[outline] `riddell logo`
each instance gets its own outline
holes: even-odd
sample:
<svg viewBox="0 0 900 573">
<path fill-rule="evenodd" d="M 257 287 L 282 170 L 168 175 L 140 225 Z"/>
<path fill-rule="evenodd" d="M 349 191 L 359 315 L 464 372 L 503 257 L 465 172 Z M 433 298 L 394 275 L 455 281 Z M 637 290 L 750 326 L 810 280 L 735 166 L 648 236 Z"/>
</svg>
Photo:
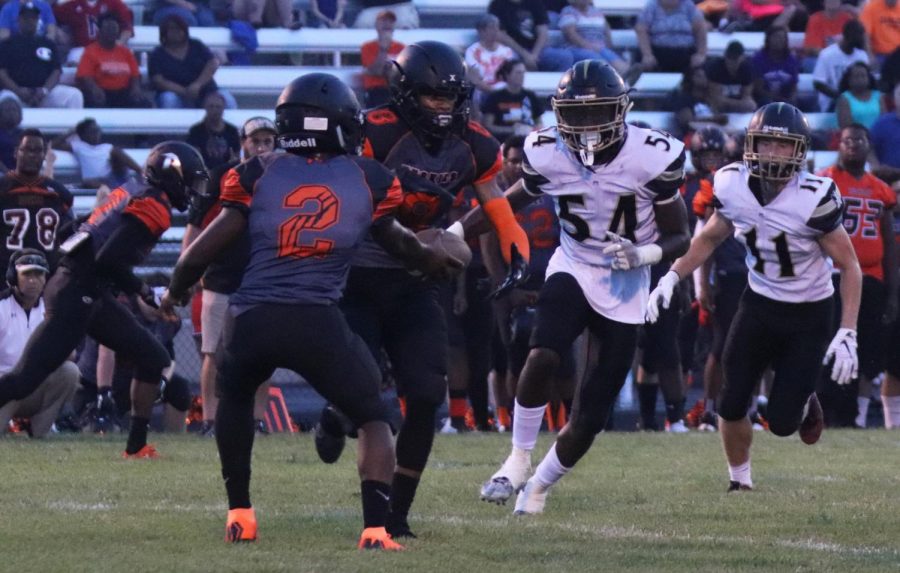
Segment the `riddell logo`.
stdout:
<svg viewBox="0 0 900 573">
<path fill-rule="evenodd" d="M 287 139 L 281 141 L 281 146 L 286 149 L 291 148 L 313 148 L 317 146 L 315 138 L 310 137 L 303 139 Z"/>
</svg>

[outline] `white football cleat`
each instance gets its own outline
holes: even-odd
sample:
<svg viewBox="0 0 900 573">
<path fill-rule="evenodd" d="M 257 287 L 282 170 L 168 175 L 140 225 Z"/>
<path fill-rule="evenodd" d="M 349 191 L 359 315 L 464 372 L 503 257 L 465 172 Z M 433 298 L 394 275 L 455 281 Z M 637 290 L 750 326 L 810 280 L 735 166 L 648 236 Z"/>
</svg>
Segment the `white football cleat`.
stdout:
<svg viewBox="0 0 900 573">
<path fill-rule="evenodd" d="M 689 430 L 682 419 L 677 421 L 666 425 L 666 432 L 673 433 L 684 433 L 689 432 Z"/>
<path fill-rule="evenodd" d="M 522 450 L 514 450 L 506 460 L 501 468 L 493 475 L 491 479 L 483 484 L 480 493 L 481 500 L 502 505 L 506 503 L 514 494 L 522 489 L 531 472 L 531 465 L 530 452 Z"/>
<path fill-rule="evenodd" d="M 532 477 L 526 483 L 523 489 L 519 492 L 514 511 L 515 515 L 537 514 L 542 513 L 545 505 L 549 489 L 538 484 L 536 480 Z"/>
</svg>

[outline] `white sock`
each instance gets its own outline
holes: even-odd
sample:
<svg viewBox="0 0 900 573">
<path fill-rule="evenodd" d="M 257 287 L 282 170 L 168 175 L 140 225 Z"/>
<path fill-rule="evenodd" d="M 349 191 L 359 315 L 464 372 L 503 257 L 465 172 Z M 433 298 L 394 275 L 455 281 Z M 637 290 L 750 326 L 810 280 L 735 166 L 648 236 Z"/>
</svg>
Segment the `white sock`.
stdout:
<svg viewBox="0 0 900 573">
<path fill-rule="evenodd" d="M 865 429 L 868 415 L 868 411 L 871 400 L 869 397 L 857 397 L 858 409 L 858 414 L 855 420 L 855 425 Z"/>
<path fill-rule="evenodd" d="M 512 444 L 514 448 L 530 451 L 534 449 L 543 419 L 546 406 L 542 406 L 534 408 L 527 408 L 520 405 L 516 399 L 514 407 L 514 412 L 512 438 Z"/>
<path fill-rule="evenodd" d="M 572 469 L 565 467 L 561 464 L 556 452 L 556 444 L 554 444 L 537 467 L 533 476 L 536 482 L 544 488 L 548 488 L 557 482 L 567 473 Z"/>
<path fill-rule="evenodd" d="M 735 481 L 748 486 L 752 487 L 751 470 L 751 464 L 749 460 L 746 463 L 736 466 L 729 465 L 729 476 L 731 481 Z"/>
<path fill-rule="evenodd" d="M 900 396 L 882 396 L 885 424 L 885 429 L 900 428 Z"/>
</svg>

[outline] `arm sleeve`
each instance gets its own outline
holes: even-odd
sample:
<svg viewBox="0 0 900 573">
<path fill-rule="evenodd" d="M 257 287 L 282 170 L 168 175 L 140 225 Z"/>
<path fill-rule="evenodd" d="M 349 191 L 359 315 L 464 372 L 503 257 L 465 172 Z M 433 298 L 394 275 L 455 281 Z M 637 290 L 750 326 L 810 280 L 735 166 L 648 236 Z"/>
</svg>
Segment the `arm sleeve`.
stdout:
<svg viewBox="0 0 900 573">
<path fill-rule="evenodd" d="M 479 184 L 488 182 L 495 177 L 502 167 L 502 157 L 499 143 L 486 129 L 476 122 L 469 121 L 469 130 L 472 135 L 470 139 L 471 150 L 475 160 L 475 179 L 474 183 Z"/>
<path fill-rule="evenodd" d="M 843 203 L 841 199 L 840 194 L 835 183 L 832 181 L 824 196 L 820 201 L 807 222 L 807 226 L 823 234 L 827 234 L 834 230 L 843 223 Z"/>
<path fill-rule="evenodd" d="M 125 208 L 123 213 L 131 216 L 141 222 L 154 237 L 158 238 L 171 226 L 171 217 L 169 207 L 165 205 L 157 198 L 148 196 L 131 199 Z"/>
<path fill-rule="evenodd" d="M 157 240 L 145 225 L 135 217 L 123 216 L 122 222 L 105 243 L 97 254 L 96 261 L 98 271 L 111 279 L 127 294 L 133 294 L 139 292 L 143 283 L 133 272 L 133 266 L 139 263 L 145 250 L 149 250 Z"/>
<path fill-rule="evenodd" d="M 48 3 L 38 3 L 38 6 L 41 13 L 41 18 L 45 25 L 56 25 L 57 22 L 55 16 L 51 7 Z"/>
<path fill-rule="evenodd" d="M 655 195 L 653 199 L 656 202 L 662 202 L 670 199 L 680 192 L 679 191 L 684 182 L 684 173 L 686 154 L 683 148 L 679 155 L 655 178 L 644 186 Z"/>
</svg>

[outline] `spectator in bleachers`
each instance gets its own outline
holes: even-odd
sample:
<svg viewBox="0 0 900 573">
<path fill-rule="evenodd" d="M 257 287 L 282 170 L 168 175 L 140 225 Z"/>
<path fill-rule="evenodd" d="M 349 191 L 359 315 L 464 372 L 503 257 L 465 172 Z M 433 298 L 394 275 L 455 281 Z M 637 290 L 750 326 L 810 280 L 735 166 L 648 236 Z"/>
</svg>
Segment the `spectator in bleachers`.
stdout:
<svg viewBox="0 0 900 573">
<path fill-rule="evenodd" d="M 25 249 L 12 256 L 5 277 L 10 289 L 0 292 L 0 375 L 12 371 L 30 336 L 44 319 L 45 309 L 42 294 L 51 268 L 44 254 L 34 249 Z M 0 409 L 0 433 L 5 431 L 11 419 L 15 417 L 30 418 L 29 435 L 35 438 L 43 438 L 50 432 L 60 410 L 75 392 L 80 375 L 78 368 L 73 362 L 67 360 L 55 370 L 28 396 L 20 400 L 11 401 Z"/>
<path fill-rule="evenodd" d="M 803 46 L 805 57 L 816 59 L 821 50 L 830 45 L 840 41 L 843 28 L 847 21 L 853 19 L 853 15 L 847 10 L 841 8 L 842 4 L 841 0 L 824 0 L 824 8 L 810 16 L 805 32 Z"/>
<path fill-rule="evenodd" d="M 188 133 L 187 142 L 200 152 L 208 169 L 213 169 L 239 156 L 240 150 L 240 136 L 236 127 L 224 120 L 223 115 L 225 107 L 225 100 L 218 92 L 211 92 L 206 97 L 203 103 L 206 113 L 202 121 L 192 126 Z"/>
<path fill-rule="evenodd" d="M 0 43 L 0 89 L 12 94 L 19 99 L 23 106 L 32 107 L 50 107 L 83 108 L 83 99 L 81 92 L 76 88 L 59 84 L 61 73 L 60 55 L 56 44 L 51 39 L 37 35 L 38 19 L 41 11 L 30 2 L 21 6 L 18 18 L 19 32 Z M 4 91 L 0 91 L 1 98 Z"/>
<path fill-rule="evenodd" d="M 846 69 L 840 82 L 838 90 L 841 94 L 837 97 L 835 110 L 837 115 L 838 125 L 842 129 L 856 123 L 870 129 L 885 110 L 883 104 L 881 94 L 877 89 L 877 82 L 868 65 L 864 62 L 855 62 Z"/>
<path fill-rule="evenodd" d="M 157 5 L 153 17 L 153 25 L 161 26 L 170 16 L 177 16 L 189 26 L 207 27 L 216 26 L 215 14 L 205 0 L 157 0 Z"/>
<path fill-rule="evenodd" d="M 56 137 L 52 143 L 54 149 L 70 152 L 74 154 L 79 164 L 81 176 L 80 185 L 87 188 L 98 188 L 102 185 L 112 188 L 120 186 L 134 173 L 141 173 L 141 166 L 122 149 L 109 143 L 104 143 L 102 130 L 94 118 L 87 118 L 78 123 L 74 130 Z"/>
<path fill-rule="evenodd" d="M 900 46 L 900 7 L 897 0 L 869 0 L 864 6 L 860 15 L 860 19 L 864 27 L 870 43 L 869 49 L 878 59 L 879 63 L 891 53 Z"/>
<path fill-rule="evenodd" d="M 52 9 L 49 3 L 42 0 L 8 0 L 0 10 L 0 40 L 4 40 L 19 32 L 19 18 L 23 4 L 35 7 L 39 12 L 37 27 L 37 35 L 46 37 L 56 42 L 58 31 L 56 20 Z"/>
<path fill-rule="evenodd" d="M 159 25 L 160 46 L 156 47 L 150 55 L 148 74 L 155 90 L 157 106 L 163 108 L 185 108 L 200 107 L 208 93 L 219 91 L 226 103 L 226 108 L 237 108 L 236 102 L 231 94 L 219 89 L 213 78 L 219 64 L 209 48 L 199 40 L 190 38 L 188 24 L 178 16 L 170 16 Z"/>
<path fill-rule="evenodd" d="M 386 11 L 390 11 L 395 15 L 396 21 L 396 27 L 402 29 L 414 29 L 419 27 L 419 15 L 412 1 L 397 3 L 393 0 L 360 0 L 359 3 L 363 8 L 354 21 L 353 28 L 372 28 L 380 14 Z"/>
<path fill-rule="evenodd" d="M 834 100 L 839 94 L 838 88 L 840 80 L 847 68 L 855 62 L 868 62 L 869 58 L 865 50 L 865 31 L 862 24 L 855 20 L 850 20 L 844 25 L 841 41 L 824 48 L 820 53 L 813 72 L 813 86 L 819 93 L 819 110 L 825 112 L 833 110 Z"/>
<path fill-rule="evenodd" d="M 763 48 L 755 53 L 750 62 L 754 80 L 754 99 L 760 105 L 778 101 L 794 104 L 796 99 L 800 68 L 800 63 L 791 52 L 788 41 L 788 29 L 783 27 L 771 27 L 765 31 L 765 36 Z"/>
<path fill-rule="evenodd" d="M 399 53 L 406 46 L 402 43 L 394 40 L 393 36 L 397 20 L 396 14 L 389 10 L 385 10 L 379 14 L 375 21 L 375 28 L 377 35 L 377 39 L 366 42 L 361 47 L 361 63 L 365 70 L 362 77 L 366 103 L 369 108 L 386 103 L 390 97 L 390 91 L 388 85 L 388 79 L 390 71 L 393 66 L 392 57 Z"/>
<path fill-rule="evenodd" d="M 641 54 L 641 71 L 656 71 L 686 73 L 692 68 L 703 64 L 707 54 L 707 31 L 704 17 L 691 0 L 648 0 L 644 9 L 638 17 L 635 29 Z"/>
<path fill-rule="evenodd" d="M 273 27 L 277 28 L 298 29 L 302 26 L 294 17 L 292 0 L 233 0 L 232 7 L 235 19 L 250 23 L 254 28 Z"/>
<path fill-rule="evenodd" d="M 492 91 L 498 84 L 497 72 L 506 61 L 515 58 L 513 49 L 499 42 L 500 33 L 499 20 L 494 14 L 485 14 L 480 16 L 476 24 L 478 40 L 467 48 L 465 52 L 465 59 L 469 81 L 481 92 L 486 93 Z"/>
<path fill-rule="evenodd" d="M 117 41 L 121 37 L 119 16 L 114 13 L 107 13 L 100 17 L 96 24 L 99 29 L 96 41 L 86 47 L 78 65 L 76 76 L 76 83 L 83 93 L 86 107 L 135 108 L 152 107 L 152 103 L 144 96 L 141 87 L 141 77 L 137 62 L 131 50 Z"/>
<path fill-rule="evenodd" d="M 704 67 L 699 66 L 692 69 L 690 73 L 684 74 L 679 92 L 672 98 L 672 106 L 668 109 L 675 112 L 676 123 L 679 128 L 678 137 L 683 139 L 690 133 L 696 129 L 698 124 L 707 123 L 713 123 L 724 126 L 728 121 L 727 115 L 717 112 L 710 99 L 709 81 Z"/>
<path fill-rule="evenodd" d="M 607 62 L 623 76 L 630 67 L 622 57 L 613 50 L 611 32 L 607 21 L 602 11 L 594 5 L 593 0 L 569 0 L 569 5 L 562 9 L 559 21 L 559 26 L 566 40 L 565 47 L 571 51 L 575 62 L 588 59 L 599 59 Z"/>
<path fill-rule="evenodd" d="M 900 83 L 893 90 L 894 111 L 881 115 L 872 126 L 870 133 L 870 137 L 876 165 L 873 165 L 873 171 L 881 178 L 889 182 L 893 182 L 900 178 Z M 889 168 L 890 173 L 886 174 L 879 173 L 876 167 Z"/>
<path fill-rule="evenodd" d="M 716 110 L 725 113 L 737 112 L 748 113 L 755 111 L 758 106 L 753 97 L 753 76 L 750 62 L 746 59 L 743 45 L 738 41 L 732 41 L 727 46 L 723 57 L 712 58 L 707 62 L 706 71 L 709 82 L 710 100 Z"/>
<path fill-rule="evenodd" d="M 347 28 L 344 20 L 347 4 L 347 0 L 310 0 L 310 10 L 311 14 L 310 23 L 312 27 L 339 28 Z"/>
<path fill-rule="evenodd" d="M 17 98 L 8 95 L 4 96 L 0 95 L 0 175 L 15 168 L 15 154 L 22 132 L 21 126 L 22 120 L 22 108 Z"/>
<path fill-rule="evenodd" d="M 108 15 L 114 15 L 120 24 L 119 35 L 116 40 L 123 44 L 133 36 L 133 17 L 131 11 L 122 0 L 68 0 L 65 2 L 56 4 L 53 9 L 58 25 L 64 33 L 60 33 L 60 43 L 66 46 L 83 48 L 98 40 L 102 18 Z"/>
<path fill-rule="evenodd" d="M 500 42 L 512 48 L 529 70 L 556 71 L 563 71 L 569 68 L 573 62 L 572 55 L 568 50 L 549 46 L 549 22 L 547 12 L 541 0 L 491 0 L 487 11 L 497 17 L 501 26 Z"/>
<path fill-rule="evenodd" d="M 502 141 L 513 135 L 526 135 L 533 130 L 541 127 L 541 116 L 544 111 L 543 100 L 532 91 L 524 88 L 526 69 L 523 62 L 516 60 L 509 60 L 503 64 L 497 74 L 498 78 L 505 82 L 505 86 L 488 94 L 481 108 L 484 126 L 496 138 Z"/>
<path fill-rule="evenodd" d="M 885 59 L 881 67 L 880 88 L 883 94 L 892 94 L 895 86 L 900 82 L 900 46 Z M 892 102 L 889 97 L 886 103 L 889 109 L 893 109 Z"/>
</svg>

